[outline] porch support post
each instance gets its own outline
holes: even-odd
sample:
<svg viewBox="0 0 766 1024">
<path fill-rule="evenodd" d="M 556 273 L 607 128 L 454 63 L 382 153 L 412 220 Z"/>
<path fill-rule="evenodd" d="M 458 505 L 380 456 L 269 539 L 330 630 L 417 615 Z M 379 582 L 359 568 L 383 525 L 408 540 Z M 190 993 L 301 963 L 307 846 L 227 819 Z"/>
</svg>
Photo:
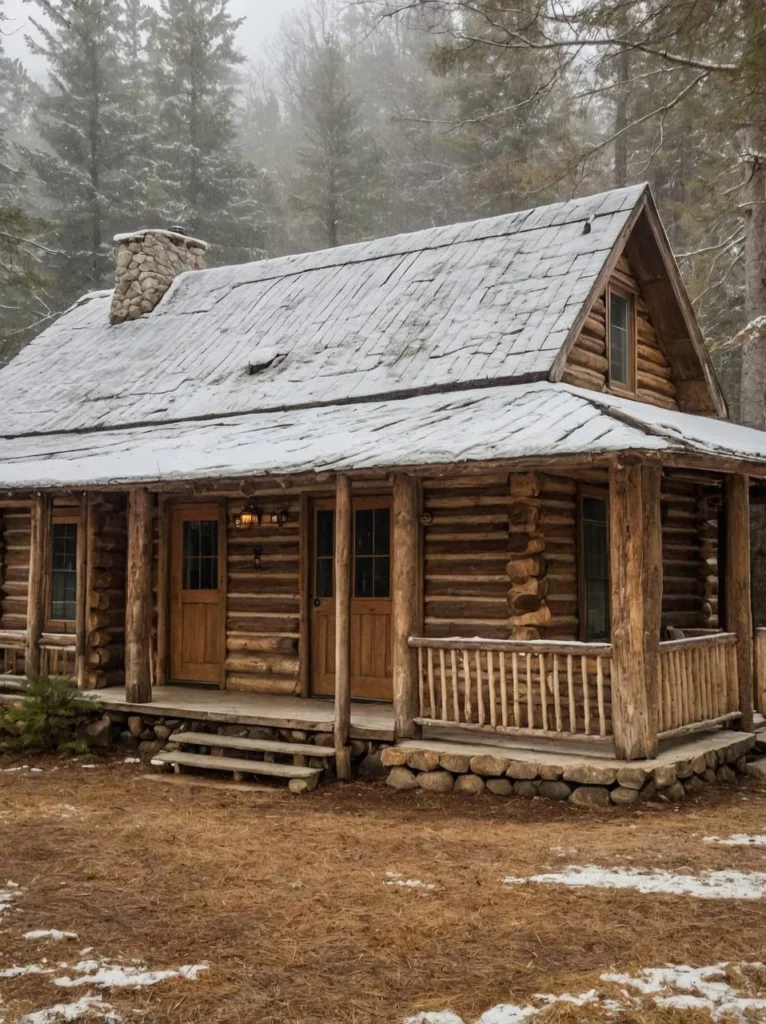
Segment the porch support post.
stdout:
<svg viewBox="0 0 766 1024">
<path fill-rule="evenodd" d="M 737 634 L 737 666 L 739 695 L 740 727 L 749 732 L 753 726 L 753 624 L 751 594 L 749 477 L 742 475 L 726 475 L 724 492 L 726 528 L 725 539 L 725 629 Z"/>
<path fill-rule="evenodd" d="M 156 683 L 158 687 L 167 686 L 168 674 L 169 645 L 168 624 L 169 570 L 169 512 L 167 495 L 160 495 L 158 502 L 158 537 L 156 607 L 157 623 L 156 672 Z"/>
<path fill-rule="evenodd" d="M 87 494 L 83 493 L 80 498 L 79 517 L 77 528 L 76 587 L 76 672 L 77 688 L 87 689 L 87 588 L 88 576 L 87 563 L 90 502 Z"/>
<path fill-rule="evenodd" d="M 336 769 L 338 778 L 347 779 L 351 777 L 351 769 L 349 741 L 351 705 L 351 617 L 350 613 L 352 550 L 352 516 L 351 485 L 348 477 L 340 473 L 336 481 L 335 537 L 336 652 L 335 663 L 335 701 L 334 742 L 336 753 Z"/>
<path fill-rule="evenodd" d="M 610 552 L 612 657 L 611 670 L 612 713 L 615 747 L 618 758 L 626 760 L 655 757 L 657 749 L 657 691 L 662 592 L 662 545 L 660 503 L 661 469 L 655 466 L 615 462 L 610 469 Z"/>
<path fill-rule="evenodd" d="M 417 735 L 418 730 L 414 720 L 417 715 L 417 670 L 416 651 L 408 646 L 408 637 L 416 633 L 419 627 L 419 551 L 418 492 L 416 479 L 404 474 L 396 474 L 393 484 L 393 562 L 392 568 L 393 670 L 393 695 L 396 738 L 411 738 Z"/>
<path fill-rule="evenodd" d="M 125 670 L 126 700 L 131 703 L 149 703 L 153 697 L 150 672 L 151 652 L 152 548 L 152 496 L 146 488 L 135 488 L 129 492 L 128 507 L 128 541 L 125 646 Z"/>
<path fill-rule="evenodd" d="M 41 654 L 39 645 L 43 629 L 44 615 L 44 580 L 47 545 L 50 528 L 50 499 L 44 495 L 39 495 L 31 507 L 31 524 L 26 643 L 25 650 L 25 674 L 29 680 L 40 675 L 41 663 Z"/>
</svg>

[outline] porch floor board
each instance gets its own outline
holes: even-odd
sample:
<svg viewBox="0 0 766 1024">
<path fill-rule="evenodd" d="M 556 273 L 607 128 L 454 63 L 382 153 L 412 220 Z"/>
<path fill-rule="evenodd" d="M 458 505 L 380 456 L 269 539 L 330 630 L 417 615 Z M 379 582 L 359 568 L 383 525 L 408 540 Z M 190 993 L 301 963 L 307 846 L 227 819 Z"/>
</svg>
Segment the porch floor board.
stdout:
<svg viewBox="0 0 766 1024">
<path fill-rule="evenodd" d="M 259 694 L 181 686 L 154 687 L 151 704 L 135 704 L 126 701 L 124 687 L 111 687 L 92 692 L 100 705 L 107 709 L 168 717 L 320 732 L 333 732 L 334 705 L 332 700 L 292 696 Z M 394 713 L 391 704 L 352 702 L 350 734 L 352 738 L 393 742 L 394 734 Z"/>
</svg>

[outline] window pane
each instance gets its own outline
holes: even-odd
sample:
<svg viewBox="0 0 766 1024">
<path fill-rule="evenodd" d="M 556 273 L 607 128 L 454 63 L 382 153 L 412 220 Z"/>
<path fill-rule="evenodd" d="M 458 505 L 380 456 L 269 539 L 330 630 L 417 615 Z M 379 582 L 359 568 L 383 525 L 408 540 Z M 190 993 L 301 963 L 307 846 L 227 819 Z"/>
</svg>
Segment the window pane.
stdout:
<svg viewBox="0 0 766 1024">
<path fill-rule="evenodd" d="M 76 620 L 77 578 L 76 574 L 77 554 L 77 523 L 53 523 L 51 535 L 51 592 L 49 613 L 52 620 L 63 621 L 72 621 Z"/>
<path fill-rule="evenodd" d="M 386 598 L 390 597 L 390 559 L 387 555 L 374 558 L 374 569 L 373 596 L 376 598 Z"/>
<path fill-rule="evenodd" d="M 355 554 L 359 556 L 373 555 L 373 549 L 374 509 L 358 509 L 355 514 Z"/>
<path fill-rule="evenodd" d="M 316 569 L 315 596 L 321 598 L 329 598 L 333 597 L 333 559 L 328 557 L 317 558 Z"/>
<path fill-rule="evenodd" d="M 183 590 L 218 590 L 218 520 L 190 521 L 183 523 Z"/>
<path fill-rule="evenodd" d="M 382 508 L 375 510 L 374 533 L 374 555 L 386 555 L 390 554 L 390 508 Z"/>
<path fill-rule="evenodd" d="M 334 554 L 334 511 L 329 510 L 318 510 L 316 521 L 316 552 L 318 557 L 332 557 Z"/>
<path fill-rule="evenodd" d="M 583 544 L 582 565 L 584 575 L 585 623 L 585 639 L 591 641 L 609 640 L 610 624 L 609 615 L 610 603 L 608 532 L 607 521 L 608 505 L 606 499 L 584 496 L 582 503 L 582 540 Z"/>
<path fill-rule="evenodd" d="M 365 556 L 355 558 L 355 597 L 362 598 L 369 598 L 374 596 L 374 586 L 373 582 L 374 574 L 374 564 L 375 560 L 373 557 Z"/>
<path fill-rule="evenodd" d="M 615 383 L 629 384 L 630 342 L 630 300 L 623 296 L 610 292 L 610 380 Z"/>
</svg>

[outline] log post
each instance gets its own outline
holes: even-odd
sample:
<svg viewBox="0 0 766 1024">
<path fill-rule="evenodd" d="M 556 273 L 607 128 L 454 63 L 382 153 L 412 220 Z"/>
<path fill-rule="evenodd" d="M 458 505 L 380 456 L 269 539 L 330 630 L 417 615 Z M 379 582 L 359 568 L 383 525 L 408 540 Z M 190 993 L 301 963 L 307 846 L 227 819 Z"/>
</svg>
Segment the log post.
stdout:
<svg viewBox="0 0 766 1024">
<path fill-rule="evenodd" d="M 724 589 L 725 629 L 737 634 L 737 665 L 740 719 L 740 728 L 749 732 L 753 725 L 753 626 L 751 584 L 749 477 L 738 474 L 725 476 L 725 570 Z"/>
<path fill-rule="evenodd" d="M 337 476 L 336 487 L 335 531 L 335 589 L 336 633 L 334 741 L 336 752 L 336 767 L 338 778 L 348 779 L 351 775 L 349 739 L 351 703 L 351 618 L 350 614 L 352 557 L 352 512 L 351 485 L 348 477 L 342 474 Z"/>
<path fill-rule="evenodd" d="M 152 496 L 146 488 L 135 488 L 129 493 L 128 508 L 128 548 L 125 638 L 125 672 L 126 700 L 131 703 L 150 703 L 152 698 L 150 669 L 151 653 L 151 618 L 152 578 L 151 552 L 152 540 Z"/>
<path fill-rule="evenodd" d="M 657 687 L 662 595 L 662 547 L 660 501 L 661 470 L 657 467 L 638 464 L 625 465 L 617 462 L 610 468 L 610 555 L 612 660 L 611 673 L 613 730 L 617 757 L 626 760 L 654 757 L 657 750 Z"/>
<path fill-rule="evenodd" d="M 415 634 L 419 627 L 419 550 L 418 491 L 416 479 L 404 474 L 396 474 L 393 483 L 393 563 L 392 567 L 393 697 L 395 721 L 395 737 L 400 738 L 411 738 L 417 735 L 418 730 L 414 720 L 418 716 L 417 697 L 417 652 L 408 646 L 408 637 Z"/>
<path fill-rule="evenodd" d="M 161 687 L 167 685 L 169 652 L 168 636 L 169 618 L 169 535 L 170 531 L 168 499 L 166 495 L 161 495 L 158 500 L 158 537 L 157 560 L 156 600 L 157 626 L 156 653 L 156 686 Z"/>
<path fill-rule="evenodd" d="M 87 689 L 87 624 L 88 573 L 87 564 L 90 502 L 87 494 L 83 494 L 80 499 L 79 516 L 77 527 L 76 571 L 76 677 L 78 689 Z"/>
<path fill-rule="evenodd" d="M 31 508 L 31 527 L 29 573 L 27 611 L 27 630 L 25 650 L 25 674 L 29 680 L 39 676 L 41 667 L 41 654 L 39 645 L 45 616 L 44 601 L 45 588 L 44 583 L 46 559 L 50 530 L 51 500 L 46 496 L 40 494 Z"/>
</svg>

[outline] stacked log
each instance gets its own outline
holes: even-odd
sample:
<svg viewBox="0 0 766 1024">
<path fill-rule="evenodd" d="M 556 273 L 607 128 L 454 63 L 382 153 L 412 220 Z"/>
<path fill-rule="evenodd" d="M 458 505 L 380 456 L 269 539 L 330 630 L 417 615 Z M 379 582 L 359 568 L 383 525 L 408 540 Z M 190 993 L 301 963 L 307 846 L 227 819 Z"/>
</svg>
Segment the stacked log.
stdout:
<svg viewBox="0 0 766 1024">
<path fill-rule="evenodd" d="M 90 499 L 90 513 L 87 566 L 87 671 L 84 684 L 91 690 L 114 685 L 124 685 L 125 599 L 127 551 L 127 496 L 116 494 L 93 494 Z"/>
<path fill-rule="evenodd" d="M 243 530 L 233 525 L 235 517 L 241 510 L 245 499 L 229 500 L 227 627 L 226 689 L 250 692 L 296 695 L 300 690 L 299 642 L 301 533 L 299 496 L 276 491 L 258 491 L 257 501 L 265 511 L 286 511 L 288 518 L 281 526 L 266 521 Z"/>
<path fill-rule="evenodd" d="M 2 590 L 0 592 L 0 630 L 17 631 L 26 630 L 31 532 L 31 516 L 29 508 L 6 508 L 0 515 L 0 578 Z"/>
<path fill-rule="evenodd" d="M 662 491 L 663 521 L 663 582 L 662 629 L 672 626 L 680 629 L 705 627 L 709 617 L 704 608 L 706 601 L 706 577 L 701 568 L 704 561 L 703 550 L 704 545 L 701 518 L 701 499 L 699 486 L 687 477 L 681 478 L 669 471 L 663 475 Z"/>
<path fill-rule="evenodd" d="M 548 594 L 547 568 L 541 494 L 542 488 L 541 476 L 536 473 L 519 473 L 510 475 L 509 534 L 508 545 L 511 555 L 505 567 L 510 583 L 507 597 L 510 620 L 511 638 L 521 640 L 540 639 L 551 620 L 551 611 L 546 599 Z"/>
<path fill-rule="evenodd" d="M 718 560 L 718 524 L 721 505 L 721 499 L 703 495 L 700 501 L 700 514 L 701 554 L 700 571 L 703 582 L 703 606 L 702 611 L 703 625 L 711 630 L 719 628 L 719 583 Z"/>
</svg>

